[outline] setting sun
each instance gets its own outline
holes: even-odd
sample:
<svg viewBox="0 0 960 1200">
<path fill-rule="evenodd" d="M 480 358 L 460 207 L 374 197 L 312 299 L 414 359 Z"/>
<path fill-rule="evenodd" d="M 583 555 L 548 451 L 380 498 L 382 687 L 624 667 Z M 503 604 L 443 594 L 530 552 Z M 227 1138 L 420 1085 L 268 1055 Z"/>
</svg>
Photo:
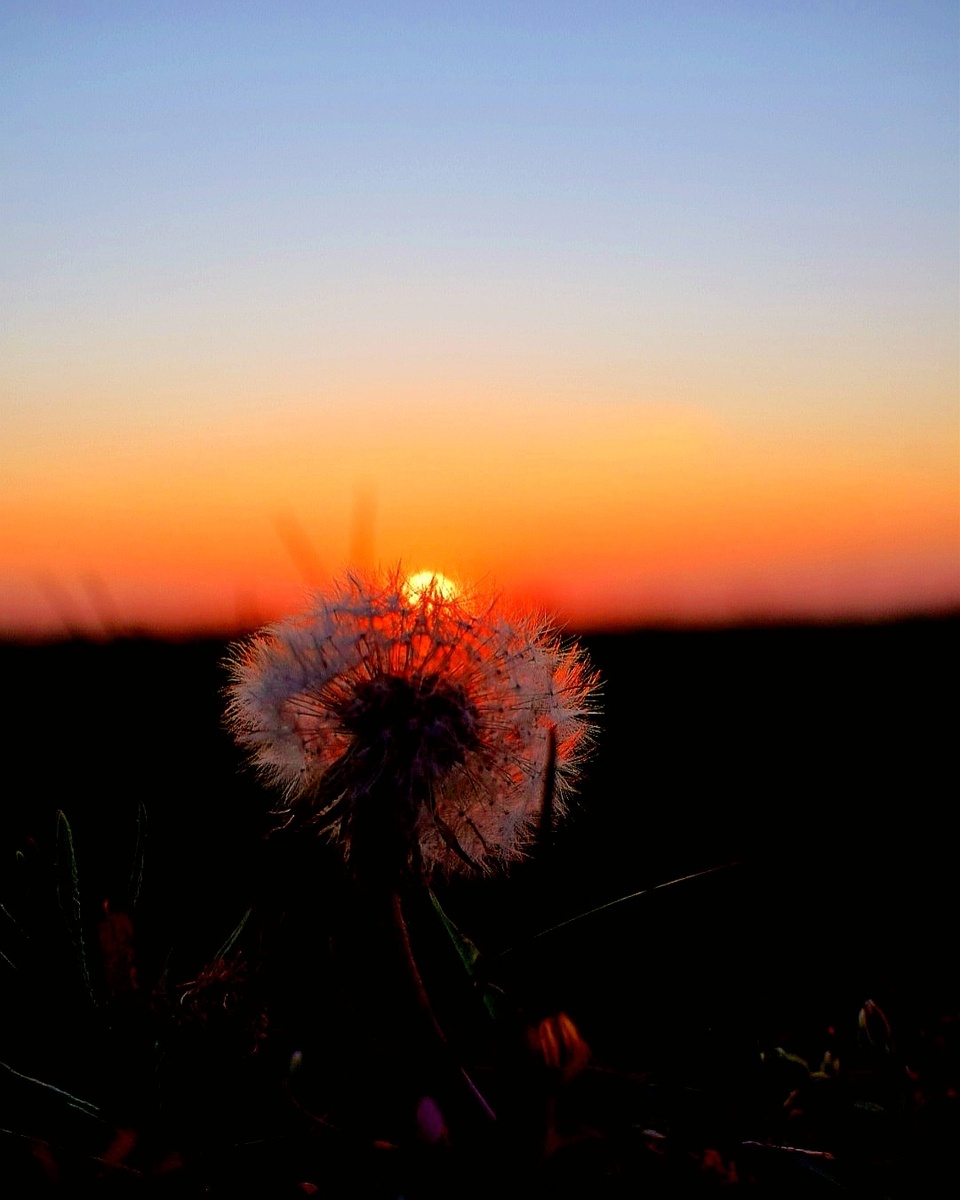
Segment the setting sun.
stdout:
<svg viewBox="0 0 960 1200">
<path fill-rule="evenodd" d="M 418 603 L 424 600 L 442 600 L 447 601 L 456 599 L 460 590 L 454 582 L 439 572 L 419 571 L 408 576 L 404 583 L 404 591 L 412 603 Z"/>
</svg>

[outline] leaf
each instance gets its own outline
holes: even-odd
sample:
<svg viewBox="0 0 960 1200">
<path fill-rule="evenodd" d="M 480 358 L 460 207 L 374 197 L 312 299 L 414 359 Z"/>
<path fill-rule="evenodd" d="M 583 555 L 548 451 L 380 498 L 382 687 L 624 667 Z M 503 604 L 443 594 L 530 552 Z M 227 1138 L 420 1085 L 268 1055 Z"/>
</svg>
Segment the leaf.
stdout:
<svg viewBox="0 0 960 1200">
<path fill-rule="evenodd" d="M 86 989 L 92 1002 L 97 1004 L 88 967 L 83 931 L 77 865 L 72 831 L 69 821 L 61 809 L 57 811 L 57 851 L 56 862 L 58 902 L 75 952 Z"/>
<path fill-rule="evenodd" d="M 479 967 L 482 957 L 478 947 L 456 925 L 446 913 L 432 889 L 428 889 L 430 900 L 468 975 L 474 982 L 479 982 L 480 973 Z M 496 991 L 484 982 L 482 989 L 483 1002 L 490 1016 L 495 1019 L 498 1015 L 499 1004 Z"/>
<path fill-rule="evenodd" d="M 474 943 L 461 932 L 444 910 L 433 890 L 429 889 L 430 900 L 468 973 L 474 976 L 476 965 L 480 958 L 480 952 Z"/>
<path fill-rule="evenodd" d="M 816 1194 L 832 1194 L 849 1192 L 850 1188 L 840 1177 L 836 1168 L 834 1155 L 828 1151 L 789 1146 L 751 1140 L 741 1142 L 743 1149 L 759 1151 L 762 1157 L 772 1161 L 778 1158 L 791 1164 L 796 1170 L 795 1186 L 803 1186 L 805 1195 L 808 1189 L 805 1185 L 800 1184 L 800 1177 L 805 1173 L 810 1173 L 819 1177 L 830 1189 L 815 1187 Z M 780 1180 L 784 1183 L 792 1181 Z"/>
<path fill-rule="evenodd" d="M 773 1048 L 770 1057 L 774 1060 L 787 1064 L 794 1068 L 798 1068 L 805 1074 L 810 1074 L 810 1069 L 808 1061 L 797 1055 L 789 1052 L 779 1046 Z M 761 1060 L 766 1061 L 767 1056 L 761 1052 Z"/>
</svg>

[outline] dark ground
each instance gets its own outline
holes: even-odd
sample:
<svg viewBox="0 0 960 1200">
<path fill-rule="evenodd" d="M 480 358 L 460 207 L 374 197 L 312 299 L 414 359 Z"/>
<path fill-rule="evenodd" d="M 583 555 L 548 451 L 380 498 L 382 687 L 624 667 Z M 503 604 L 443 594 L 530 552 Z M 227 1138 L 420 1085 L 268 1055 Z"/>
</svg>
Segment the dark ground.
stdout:
<svg viewBox="0 0 960 1200">
<path fill-rule="evenodd" d="M 602 732 L 575 811 L 528 862 L 501 880 L 459 880 L 437 888 L 444 907 L 483 952 L 486 973 L 508 995 L 515 1019 L 531 1027 L 561 1011 L 569 1013 L 602 1069 L 635 1089 L 630 1127 L 703 1126 L 697 1179 L 731 1187 L 751 1174 L 703 1167 L 723 1137 L 844 1150 L 861 1173 L 831 1175 L 822 1187 L 863 1196 L 936 1194 L 935 1175 L 955 1167 L 957 970 L 956 678 L 959 617 L 884 624 L 606 634 L 583 639 L 604 679 Z M 0 904 L 0 946 L 9 1014 L 3 1032 L 0 1078 L 0 1149 L 33 1191 L 91 1186 L 121 1194 L 234 1195 L 239 1179 L 261 1171 L 265 1195 L 295 1195 L 305 1179 L 330 1195 L 398 1195 L 402 1184 L 380 1178 L 334 1187 L 329 1180 L 357 1177 L 338 1148 L 292 1133 L 280 1101 L 259 1101 L 324 1019 L 329 1039 L 338 1009 L 321 999 L 324 943 L 345 893 L 324 881 L 337 866 L 323 848 L 291 836 L 268 837 L 267 800 L 220 727 L 223 642 L 0 645 L 0 665 L 7 688 L 5 799 L 0 815 Z M 816 1063 L 830 1046 L 857 1061 L 863 1096 L 846 1076 L 847 1100 L 861 1114 L 886 1110 L 866 1150 L 836 1114 L 773 1131 L 764 1106 L 779 1114 L 784 1100 L 757 1064 L 778 1046 Z M 592 1116 L 605 1149 L 603 1187 L 566 1173 L 571 1195 L 684 1194 L 685 1182 L 636 1177 L 636 1153 L 604 1132 L 619 1118 Z M 887 1036 L 857 1030 L 858 1013 L 869 999 L 889 1022 L 903 1080 L 918 1074 L 914 1099 L 898 1084 L 895 1126 L 864 1056 Z M 226 1034 L 209 1015 L 203 990 L 189 989 L 242 917 L 254 909 L 238 947 L 244 976 L 213 987 L 214 1007 L 232 1012 Z M 96 962 L 90 980 L 112 1031 L 126 1047 L 121 1068 L 92 1053 L 88 995 L 70 945 L 81 933 Z M 49 1089 L 36 1096 L 24 1074 L 106 1105 L 109 1133 L 83 1132 Z M 741 1114 L 745 1137 L 663 1099 L 673 1087 L 722 1096 L 718 1107 Z M 415 1174 L 409 1195 L 472 1194 L 461 1181 L 445 1186 Z M 126 1007 L 148 1009 L 151 1035 L 125 1034 Z M 143 883 L 134 907 L 131 869 L 144 827 Z M 66 847 L 58 809 L 70 820 L 77 870 L 75 894 Z M 535 938 L 572 917 L 642 890 L 645 894 Z M 529 1194 L 567 1195 L 546 1172 Z M 129 992 L 128 950 L 136 955 L 136 1005 Z M 817 1194 L 823 1175 L 805 1173 L 803 1194 Z M 342 1047 L 329 1078 L 341 1078 L 350 1051 Z M 648 889 L 698 871 L 706 875 L 656 891 Z M 170 1009 L 180 1032 L 163 1049 Z M 135 1131 L 129 1152 L 115 1144 L 124 1129 Z M 294 1095 L 298 1113 L 318 1107 Z M 166 1068 L 149 1058 L 160 1044 Z M 789 1194 L 781 1180 L 767 1194 Z"/>
</svg>

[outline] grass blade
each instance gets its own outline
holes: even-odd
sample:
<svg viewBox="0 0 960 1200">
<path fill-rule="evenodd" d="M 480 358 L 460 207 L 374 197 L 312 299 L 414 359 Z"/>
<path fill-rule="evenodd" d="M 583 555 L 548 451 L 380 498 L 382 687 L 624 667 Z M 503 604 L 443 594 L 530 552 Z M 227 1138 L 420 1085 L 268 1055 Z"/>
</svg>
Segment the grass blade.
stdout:
<svg viewBox="0 0 960 1200">
<path fill-rule="evenodd" d="M 0 904 L 0 914 L 2 914 L 21 938 L 25 940 L 29 940 L 28 936 L 20 924 L 3 904 Z M 15 971 L 19 970 L 15 962 L 11 959 L 7 953 L 0 949 L 0 959 Z"/>
<path fill-rule="evenodd" d="M 54 1085 L 23 1073 L 17 1070 L 4 1061 L 0 1060 L 0 1067 L 18 1079 L 22 1081 L 35 1086 L 64 1100 L 70 1107 L 96 1119 L 101 1119 L 98 1106 Z"/>
<path fill-rule="evenodd" d="M 253 907 L 247 909 L 240 921 L 231 934 L 217 952 L 215 956 L 215 960 L 224 959 L 231 950 L 240 936 L 252 914 Z"/>
<path fill-rule="evenodd" d="M 147 817 L 146 808 L 141 800 L 138 807 L 135 847 L 130 879 L 131 910 L 135 907 L 139 898 L 143 880 L 145 847 L 147 827 Z"/>
<path fill-rule="evenodd" d="M 735 861 L 711 867 L 663 882 L 659 884 L 630 893 L 575 915 L 528 938 L 523 942 L 499 952 L 495 958 L 501 959 L 515 953 L 520 949 L 542 939 L 546 938 L 588 919 L 618 907 L 641 897 L 742 865 L 739 861 Z"/>
<path fill-rule="evenodd" d="M 77 867 L 72 829 L 66 816 L 61 809 L 57 811 L 57 895 L 59 904 L 78 962 L 85 986 L 91 1000 L 95 1005 L 96 1001 L 89 971 L 84 940 Z"/>
</svg>

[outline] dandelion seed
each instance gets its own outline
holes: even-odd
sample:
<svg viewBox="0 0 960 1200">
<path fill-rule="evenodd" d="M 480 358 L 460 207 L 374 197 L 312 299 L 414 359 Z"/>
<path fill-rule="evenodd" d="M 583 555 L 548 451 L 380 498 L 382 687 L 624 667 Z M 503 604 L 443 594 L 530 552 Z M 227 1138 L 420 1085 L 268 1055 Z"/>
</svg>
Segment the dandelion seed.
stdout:
<svg viewBox="0 0 960 1200">
<path fill-rule="evenodd" d="M 541 617 L 505 610 L 498 602 L 455 590 L 443 576 L 424 573 L 406 580 L 398 569 L 384 578 L 348 577 L 327 595 L 317 595 L 309 612 L 274 625 L 232 648 L 227 723 L 265 777 L 284 792 L 279 814 L 290 820 L 303 815 L 335 839 L 355 867 L 362 859 L 427 875 L 471 868 L 486 870 L 521 857 L 544 805 L 546 784 L 553 815 L 562 814 L 592 739 L 598 680 L 578 646 L 565 646 Z"/>
</svg>

